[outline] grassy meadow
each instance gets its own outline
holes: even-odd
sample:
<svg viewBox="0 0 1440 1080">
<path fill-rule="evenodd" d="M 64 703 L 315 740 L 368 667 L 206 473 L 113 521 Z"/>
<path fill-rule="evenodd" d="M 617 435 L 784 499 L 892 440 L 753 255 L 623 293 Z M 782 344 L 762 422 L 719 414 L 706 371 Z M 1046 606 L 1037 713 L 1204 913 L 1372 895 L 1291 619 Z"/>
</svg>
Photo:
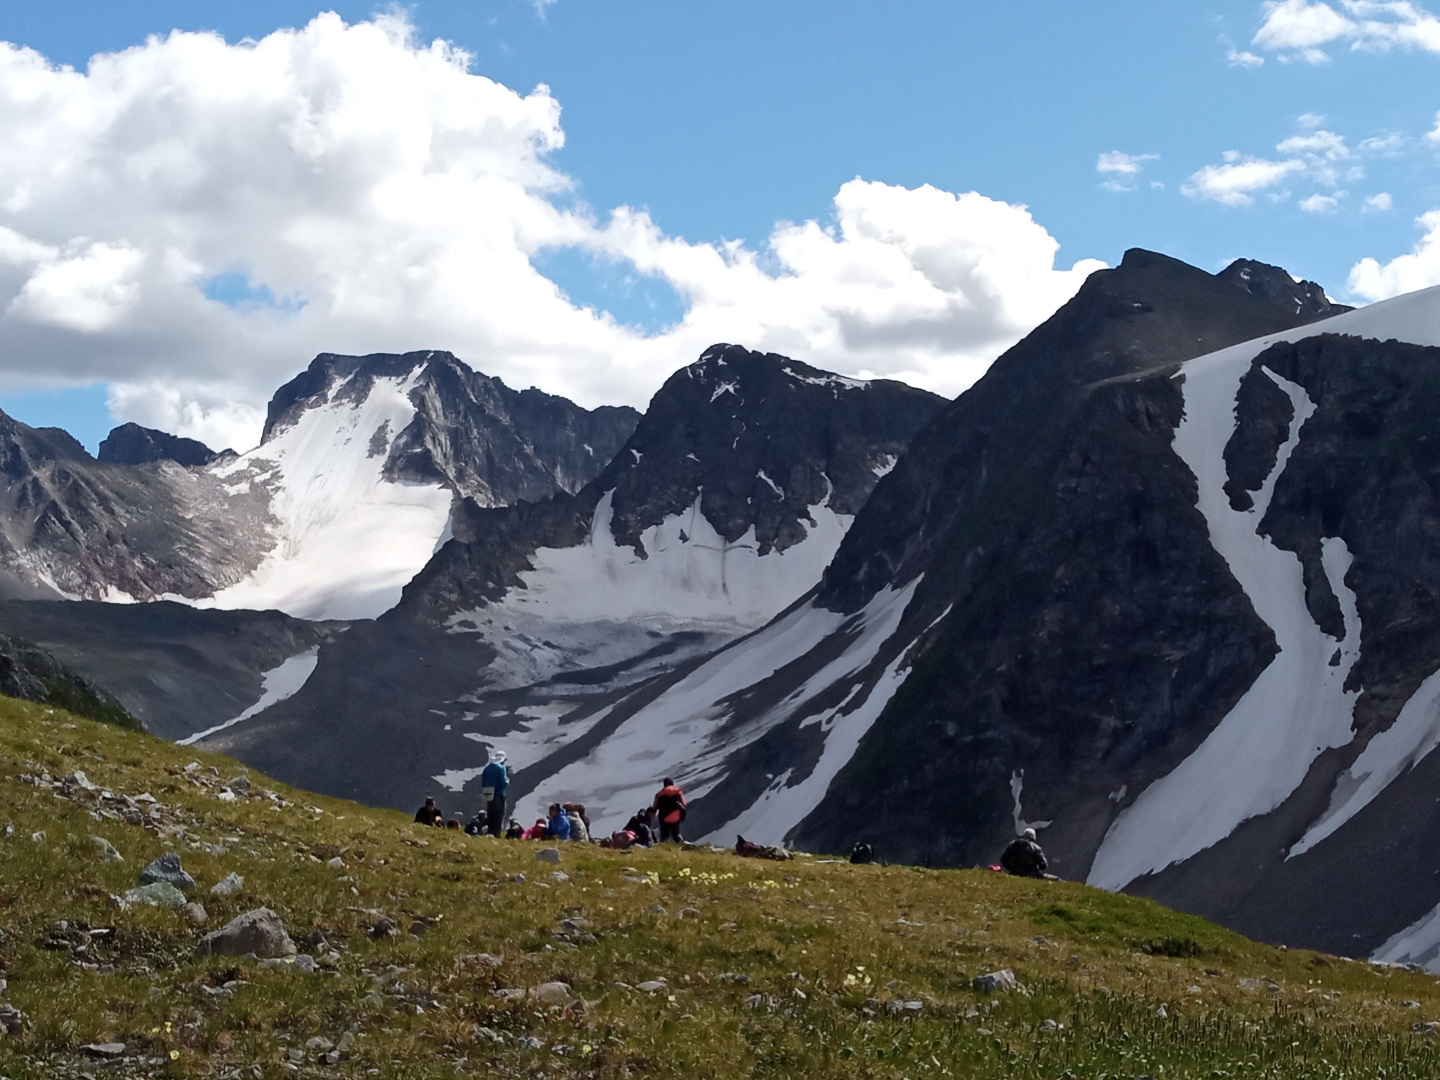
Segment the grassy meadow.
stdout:
<svg viewBox="0 0 1440 1080">
<path fill-rule="evenodd" d="M 560 865 L 536 860 L 540 844 L 482 839 L 410 824 L 407 816 L 293 790 L 251 773 L 249 794 L 230 799 L 226 783 L 244 771 L 234 761 L 75 717 L 55 708 L 0 698 L 0 1001 L 22 1011 L 25 1022 L 0 1041 L 0 1077 L 320 1077 L 829 1077 L 1200 1078 L 1432 1078 L 1440 1076 L 1440 1039 L 1423 1026 L 1440 1018 L 1440 987 L 1433 976 L 1253 943 L 1197 918 L 1076 884 L 1019 880 L 988 872 L 865 866 L 803 856 L 782 864 L 678 847 L 620 852 L 566 843 Z M 279 913 L 301 951 L 317 957 L 316 972 L 196 953 L 201 935 L 262 904 Z M 205 912 L 117 903 L 147 862 L 169 850 L 179 853 Z M 988 994 L 973 988 L 975 976 L 1008 967 L 1021 988 Z M 214 897 L 209 888 L 231 871 L 245 879 L 238 893 Z M 79 771 L 101 792 L 59 782 Z M 105 861 L 97 836 L 112 844 L 124 861 Z"/>
</svg>

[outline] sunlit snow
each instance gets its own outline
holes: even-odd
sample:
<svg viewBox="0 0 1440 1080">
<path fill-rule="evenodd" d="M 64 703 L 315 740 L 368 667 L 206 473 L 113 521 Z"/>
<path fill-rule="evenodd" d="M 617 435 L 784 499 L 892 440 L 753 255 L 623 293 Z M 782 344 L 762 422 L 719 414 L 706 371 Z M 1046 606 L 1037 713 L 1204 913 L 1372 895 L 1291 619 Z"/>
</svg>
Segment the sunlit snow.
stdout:
<svg viewBox="0 0 1440 1080">
<path fill-rule="evenodd" d="M 327 401 L 304 411 L 295 423 L 258 448 L 214 470 L 221 476 L 271 486 L 274 546 L 254 572 L 196 606 L 276 610 L 307 619 L 364 619 L 376 617 L 398 602 L 404 585 L 425 565 L 448 530 L 452 493 L 442 485 L 395 482 L 381 476 L 392 438 L 412 421 L 415 410 L 407 395 L 423 371 L 423 365 L 404 378 L 377 378 L 362 401 L 345 400 L 346 381 L 333 386 Z"/>
</svg>

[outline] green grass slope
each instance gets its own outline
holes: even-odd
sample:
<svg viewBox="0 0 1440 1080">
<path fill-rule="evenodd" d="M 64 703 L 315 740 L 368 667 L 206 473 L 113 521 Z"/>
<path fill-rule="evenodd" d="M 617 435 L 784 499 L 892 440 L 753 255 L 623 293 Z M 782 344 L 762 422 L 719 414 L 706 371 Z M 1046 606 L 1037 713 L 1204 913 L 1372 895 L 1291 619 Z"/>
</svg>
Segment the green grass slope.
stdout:
<svg viewBox="0 0 1440 1080">
<path fill-rule="evenodd" d="M 295 791 L 254 775 L 250 796 L 223 801 L 221 785 L 241 771 L 233 761 L 7 698 L 0 706 L 0 999 L 26 1018 L 0 1045 L 3 1077 L 679 1077 L 1014 1077 L 1018 1078 L 1429 1077 L 1440 1075 L 1440 1038 L 1416 1028 L 1440 1017 L 1440 987 L 1427 975 L 1260 945 L 1140 899 L 980 872 L 856 866 L 804 857 L 778 864 L 701 851 L 614 852 L 568 843 L 559 866 L 535 860 L 539 844 L 481 839 L 412 825 L 401 815 Z M 200 935 L 261 904 L 279 912 L 301 949 L 319 957 L 315 974 L 195 952 Z M 204 926 L 182 909 L 113 905 L 148 861 L 173 849 L 198 881 Z M 971 985 L 977 974 L 1011 968 L 1024 989 L 985 995 Z M 210 886 L 232 871 L 245 878 L 238 894 L 212 897 Z M 567 984 L 550 1003 L 523 992 L 553 981 Z M 110 796 L 59 782 L 79 770 Z M 396 937 L 371 936 L 382 914 L 399 925 Z M 105 862 L 93 837 L 106 838 L 125 859 Z M 86 1045 L 124 1043 L 106 1059 Z M 318 931 L 329 945 L 307 947 L 302 938 Z"/>
</svg>

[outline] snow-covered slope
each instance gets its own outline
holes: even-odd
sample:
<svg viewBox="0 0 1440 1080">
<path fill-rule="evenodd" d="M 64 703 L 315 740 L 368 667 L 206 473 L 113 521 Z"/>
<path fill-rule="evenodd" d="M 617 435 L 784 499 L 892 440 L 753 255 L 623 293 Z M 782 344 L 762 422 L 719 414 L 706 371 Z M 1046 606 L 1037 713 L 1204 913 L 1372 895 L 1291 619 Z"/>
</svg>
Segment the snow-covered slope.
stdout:
<svg viewBox="0 0 1440 1080">
<path fill-rule="evenodd" d="M 277 609 L 304 619 L 372 619 L 399 602 L 402 588 L 426 562 L 446 535 L 453 492 L 441 484 L 390 480 L 383 474 L 393 438 L 411 424 L 416 412 L 409 398 L 425 369 L 419 365 L 407 375 L 374 378 L 362 393 L 347 393 L 363 375 L 358 370 L 329 388 L 326 400 L 309 409 L 259 447 L 235 460 L 211 468 L 234 495 L 259 487 L 268 493 L 274 546 L 258 567 L 241 581 L 199 603 L 224 608 Z"/>
</svg>

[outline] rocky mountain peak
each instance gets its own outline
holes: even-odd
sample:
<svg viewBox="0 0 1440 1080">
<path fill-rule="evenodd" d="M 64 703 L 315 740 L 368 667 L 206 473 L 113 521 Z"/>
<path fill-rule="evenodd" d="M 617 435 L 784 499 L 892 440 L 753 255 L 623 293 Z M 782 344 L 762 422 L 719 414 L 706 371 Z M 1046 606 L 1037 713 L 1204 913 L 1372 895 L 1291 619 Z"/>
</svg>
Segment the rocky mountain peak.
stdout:
<svg viewBox="0 0 1440 1080">
<path fill-rule="evenodd" d="M 624 448 L 596 480 L 598 490 L 613 490 L 613 528 L 617 542 L 637 546 L 642 531 L 698 503 L 705 518 L 725 541 L 733 543 L 753 529 L 761 551 L 781 550 L 805 537 L 812 509 L 823 505 L 839 515 L 855 515 L 878 479 L 901 457 L 911 434 L 945 404 L 941 397 L 897 382 L 848 379 L 777 354 L 752 351 L 733 344 L 716 344 L 665 382 Z"/>
<path fill-rule="evenodd" d="M 1237 259 L 1216 275 L 1220 280 L 1229 282 L 1258 299 L 1281 307 L 1293 314 L 1309 320 L 1324 318 L 1354 309 L 1331 301 L 1321 286 L 1314 282 L 1297 280 L 1282 268 L 1248 259 Z"/>
<path fill-rule="evenodd" d="M 201 442 L 132 423 L 127 423 L 112 429 L 107 438 L 100 443 L 98 460 L 103 463 L 126 465 L 137 465 L 166 459 L 187 467 L 203 466 L 221 456 Z"/>
</svg>

